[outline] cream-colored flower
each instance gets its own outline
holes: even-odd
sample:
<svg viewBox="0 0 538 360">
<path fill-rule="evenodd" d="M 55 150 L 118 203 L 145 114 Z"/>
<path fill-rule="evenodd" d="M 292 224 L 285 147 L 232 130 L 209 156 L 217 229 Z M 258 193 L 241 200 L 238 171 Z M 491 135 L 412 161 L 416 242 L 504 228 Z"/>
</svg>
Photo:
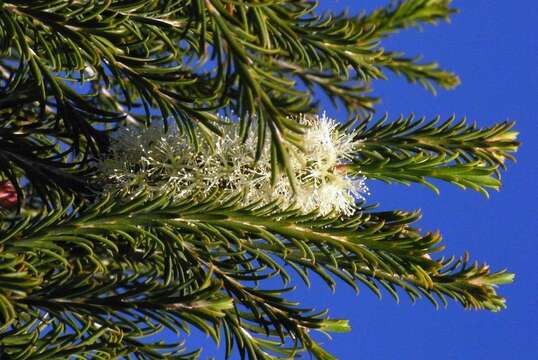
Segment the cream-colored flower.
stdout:
<svg viewBox="0 0 538 360">
<path fill-rule="evenodd" d="M 253 129 L 244 143 L 240 137 L 238 125 L 233 123 L 222 125 L 223 136 L 214 136 L 214 147 L 202 142 L 197 149 L 174 130 L 165 133 L 160 127 L 146 129 L 134 128 L 125 128 L 118 133 L 111 147 L 110 155 L 98 163 L 98 171 L 106 189 L 113 191 L 120 190 L 128 196 L 145 188 L 156 194 L 168 193 L 172 197 L 179 199 L 194 195 L 203 196 L 217 189 L 232 194 L 241 193 L 245 204 L 257 203 L 264 204 L 276 200 L 282 207 L 295 206 L 304 212 L 317 211 L 323 215 L 351 215 L 355 210 L 356 199 L 366 192 L 365 178 L 348 176 L 341 168 L 349 161 L 360 145 L 349 132 L 341 131 L 335 121 L 325 116 L 304 115 L 298 120 L 307 127 L 303 137 L 303 151 L 290 152 L 290 163 L 297 180 L 297 190 L 293 192 L 287 177 L 282 175 L 271 185 L 271 165 L 269 148 L 263 151 L 260 158 L 256 162 L 256 135 Z"/>
</svg>

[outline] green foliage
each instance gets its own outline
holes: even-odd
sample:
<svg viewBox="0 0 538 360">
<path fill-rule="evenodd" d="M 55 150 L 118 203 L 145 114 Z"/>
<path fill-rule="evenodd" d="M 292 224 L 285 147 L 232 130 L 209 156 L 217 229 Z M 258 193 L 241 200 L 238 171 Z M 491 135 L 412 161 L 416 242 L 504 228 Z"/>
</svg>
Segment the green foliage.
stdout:
<svg viewBox="0 0 538 360">
<path fill-rule="evenodd" d="M 342 103 L 351 114 L 371 108 L 377 99 L 366 96 L 370 80 L 385 78 L 383 71 L 388 69 L 433 89 L 432 83 L 447 88 L 457 85 L 457 78 L 432 64 L 422 65 L 397 53 L 384 52 L 378 41 L 396 28 L 412 26 L 445 18 L 452 12 L 447 1 L 407 1 L 387 14 L 378 12 L 357 19 L 346 15 L 314 15 L 315 3 L 303 1 L 243 1 L 236 4 L 220 0 L 202 1 L 177 1 L 90 2 L 48 1 L 4 1 L 0 15 L 0 47 L 4 55 L 0 61 L 0 69 L 4 80 L 0 108 L 27 105 L 41 118 L 39 124 L 52 122 L 72 139 L 74 152 L 89 151 L 96 153 L 107 141 L 98 124 L 121 122 L 126 118 L 131 121 L 149 121 L 155 108 L 163 119 L 172 116 L 186 135 L 197 141 L 192 130 L 194 124 L 216 132 L 214 110 L 238 113 L 246 132 L 254 117 L 259 126 L 259 148 L 265 145 L 265 131 L 269 128 L 278 163 L 286 167 L 290 136 L 302 130 L 288 115 L 313 111 L 316 104 L 318 87 L 337 103 Z M 300 83 L 306 85 L 306 90 L 299 88 Z"/>
<path fill-rule="evenodd" d="M 228 354 L 234 341 L 253 358 L 270 358 L 265 352 L 290 354 L 304 347 L 315 353 L 317 348 L 308 330 L 343 331 L 348 329 L 346 322 L 327 319 L 325 313 L 313 314 L 282 297 L 293 290 L 288 285 L 294 279 L 282 264 L 288 264 L 308 285 L 310 272 L 318 273 L 332 289 L 336 286 L 335 278 L 340 278 L 358 291 L 358 282 L 380 295 L 382 286 L 398 301 L 397 287 L 403 289 L 413 301 L 424 295 L 437 306 L 439 300 L 446 305 L 446 297 L 455 299 L 466 307 L 498 310 L 504 307 L 504 300 L 495 293 L 495 285 L 509 279 L 503 272 L 490 274 L 487 266 L 467 265 L 467 259 L 430 260 L 423 255 L 440 250 L 438 233 L 423 234 L 409 225 L 418 218 L 418 213 L 365 211 L 345 221 L 321 217 L 315 213 L 303 216 L 298 210 L 279 210 L 275 204 L 256 209 L 239 206 L 239 197 L 225 199 L 216 194 L 196 205 L 188 200 L 174 204 L 165 196 L 150 201 L 144 193 L 133 199 L 126 202 L 111 195 L 93 204 L 68 211 L 74 202 L 54 204 L 55 210 L 20 218 L 5 226 L 2 236 L 4 274 L 0 278 L 2 316 L 7 342 L 16 334 L 32 335 L 40 345 L 34 353 L 49 357 L 56 353 L 88 355 L 99 351 L 114 356 L 133 352 L 152 359 L 151 352 L 126 346 L 140 336 L 146 337 L 159 332 L 163 326 L 174 332 L 188 331 L 187 323 L 206 332 L 218 343 L 224 337 Z M 258 282 L 274 277 L 279 278 L 283 288 L 267 289 L 256 286 Z M 5 350 L 15 358 L 28 349 L 17 342 Z M 50 341 L 50 327 L 55 335 L 68 338 L 62 346 Z M 296 342 L 291 348 L 283 347 L 277 339 L 294 338 Z M 43 327 L 31 328 L 48 313 L 46 333 Z"/>
<path fill-rule="evenodd" d="M 464 188 L 468 187 L 489 196 L 485 188 L 499 189 L 501 185 L 499 167 L 505 168 L 505 160 L 515 160 L 510 153 L 517 150 L 518 144 L 516 140 L 517 133 L 511 130 L 514 124 L 510 122 L 504 122 L 485 129 L 479 128 L 475 125 L 467 125 L 465 118 L 456 123 L 454 116 L 441 124 L 439 117 L 425 124 L 425 118 L 414 120 L 413 116 L 406 118 L 401 117 L 387 124 L 387 115 L 370 127 L 371 117 L 364 120 L 359 126 L 357 137 L 363 143 L 360 151 L 348 167 L 350 171 L 364 174 L 367 178 L 410 184 L 414 182 L 423 184 L 438 192 L 437 188 L 426 179 L 431 178 L 447 181 Z"/>
<path fill-rule="evenodd" d="M 435 92 L 436 88 L 451 89 L 459 83 L 458 77 L 434 64 L 381 48 L 384 39 L 397 31 L 445 20 L 455 11 L 448 0 L 405 0 L 367 14 L 317 14 L 315 1 L 257 0 L 44 1 L 0 0 L 0 182 L 10 181 L 16 189 L 20 206 L 0 211 L 0 359 L 196 359 L 200 352 L 188 349 L 183 340 L 193 326 L 224 346 L 227 355 L 248 359 L 297 358 L 305 351 L 318 359 L 335 359 L 316 342 L 314 333 L 350 331 L 347 320 L 329 318 L 326 311 L 317 313 L 290 299 L 298 279 L 308 285 L 315 273 L 334 291 L 337 282 L 393 296 L 397 302 L 404 293 L 413 301 L 425 297 L 437 307 L 451 299 L 470 309 L 503 310 L 506 301 L 496 292 L 497 285 L 512 282 L 512 273 L 490 271 L 488 266 L 469 262 L 468 256 L 433 259 L 430 255 L 442 251 L 441 235 L 414 228 L 420 212 L 380 211 L 360 202 L 354 216 L 341 217 L 272 204 L 242 204 L 243 193 L 230 196 L 218 191 L 196 199 L 171 200 L 167 193 L 154 197 L 143 191 L 132 197 L 106 192 L 94 183 L 95 161 L 105 156 L 116 128 L 161 122 L 166 129 L 174 120 L 181 134 L 195 144 L 211 140 L 209 133 L 219 134 L 220 113 L 238 118 L 243 136 L 256 123 L 258 155 L 266 146 L 271 148 L 273 176 L 285 171 L 294 183 L 287 153 L 300 150 L 303 127 L 293 115 L 319 112 L 320 93 L 344 108 L 352 120 L 341 127 L 354 133 L 361 146 L 341 170 L 385 182 L 420 183 L 437 190 L 432 180 L 442 180 L 487 194 L 488 189 L 500 189 L 500 174 L 518 147 L 512 123 L 504 122 L 484 129 L 452 118 L 446 121 L 408 118 L 371 120 L 377 98 L 369 94 L 372 81 L 392 72 Z"/>
</svg>

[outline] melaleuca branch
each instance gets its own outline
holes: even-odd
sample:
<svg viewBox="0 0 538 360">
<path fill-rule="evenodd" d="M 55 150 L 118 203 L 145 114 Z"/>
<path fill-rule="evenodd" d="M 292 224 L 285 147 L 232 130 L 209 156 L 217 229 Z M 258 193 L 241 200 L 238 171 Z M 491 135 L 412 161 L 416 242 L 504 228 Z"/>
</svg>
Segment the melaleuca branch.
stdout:
<svg viewBox="0 0 538 360">
<path fill-rule="evenodd" d="M 499 311 L 506 306 L 496 287 L 512 281 L 513 274 L 470 261 L 468 257 L 437 257 L 444 249 L 439 232 L 423 232 L 414 225 L 421 212 L 377 211 L 366 203 L 376 198 L 367 188 L 369 180 L 425 185 L 438 192 L 434 182 L 440 180 L 484 193 L 501 187 L 500 175 L 519 146 L 511 121 L 481 128 L 466 121 L 405 118 L 372 120 L 378 98 L 371 94 L 372 82 L 394 73 L 433 92 L 458 86 L 459 78 L 436 64 L 383 48 L 384 39 L 398 31 L 446 20 L 455 12 L 449 0 L 404 0 L 359 16 L 318 12 L 316 2 L 275 0 L 71 1 L 0 0 L 0 359 L 124 358 L 196 360 L 202 351 L 191 351 L 184 342 L 193 327 L 206 334 L 218 345 L 223 343 L 226 358 L 256 359 L 297 358 L 306 353 L 320 360 L 336 359 L 319 344 L 315 334 L 350 331 L 348 320 L 330 318 L 327 311 L 316 312 L 290 300 L 299 281 L 309 286 L 316 275 L 334 291 L 340 282 L 357 291 L 365 287 L 380 297 L 386 292 L 398 302 L 404 293 L 413 301 L 426 298 L 437 307 L 452 300 L 467 308 Z M 351 122 L 341 123 L 319 114 L 321 101 L 326 98 L 344 109 Z"/>
<path fill-rule="evenodd" d="M 218 341 L 221 318 L 234 318 L 237 311 L 250 325 L 241 331 L 252 331 L 262 337 L 270 335 L 283 339 L 292 333 L 307 349 L 313 342 L 305 329 L 331 329 L 330 321 L 311 317 L 276 295 L 285 290 L 263 290 L 246 284 L 277 276 L 289 277 L 275 257 L 289 264 L 308 278 L 307 270 L 315 271 L 332 284 L 329 274 L 346 279 L 348 283 L 360 282 L 380 295 L 378 285 L 384 286 L 397 298 L 395 287 L 401 287 L 414 299 L 423 295 L 435 302 L 434 295 L 445 302 L 445 296 L 452 297 L 467 307 L 497 309 L 504 307 L 504 301 L 495 293 L 494 286 L 510 279 L 510 274 L 489 274 L 488 267 L 466 266 L 467 260 L 452 265 L 444 260 L 431 260 L 424 255 L 438 251 L 439 236 L 434 234 L 422 236 L 406 224 L 416 219 L 416 215 L 401 213 L 364 213 L 350 219 L 345 223 L 313 213 L 304 215 L 297 211 L 279 211 L 275 204 L 257 210 L 241 207 L 238 198 L 226 199 L 215 195 L 195 205 L 188 201 L 172 202 L 165 196 L 153 199 L 141 193 L 137 198 L 126 202 L 110 196 L 90 207 L 77 209 L 74 213 L 68 214 L 69 203 L 64 210 L 14 224 L 2 234 L 3 253 L 24 255 L 24 249 L 32 248 L 36 256 L 27 261 L 36 269 L 50 261 L 63 263 L 64 270 L 50 278 L 34 279 L 39 285 L 27 281 L 16 286 L 2 283 L 4 300 L 12 309 L 45 311 L 67 323 L 66 311 L 74 312 L 82 319 L 129 334 L 137 331 L 133 324 L 145 321 L 151 324 L 168 319 L 166 323 L 172 329 L 177 329 L 179 319 L 205 331 Z M 17 320 L 12 316 L 3 318 L 5 326 L 15 326 Z M 132 267 L 136 262 L 132 254 L 140 254 L 139 265 Z M 212 318 L 215 328 L 205 323 Z M 130 268 L 136 269 L 136 274 L 128 275 Z M 127 321 L 128 317 L 132 327 L 120 323 Z M 70 270 L 72 261 L 78 266 Z M 221 244 L 211 241 L 215 236 Z M 237 310 L 230 313 L 232 304 Z M 185 278 L 189 273 L 193 281 Z M 223 285 L 227 295 L 220 290 Z M 257 346 L 263 348 L 261 339 Z"/>
<path fill-rule="evenodd" d="M 24 89 L 31 89 L 33 101 L 51 101 L 65 127 L 75 136 L 82 134 L 89 142 L 100 141 L 90 126 L 103 122 L 118 122 L 126 117 L 143 121 L 151 116 L 151 109 L 157 109 L 163 117 L 172 116 L 190 136 L 194 120 L 214 130 L 215 117 L 206 110 L 230 106 L 244 121 L 256 114 L 261 129 L 270 128 L 278 162 L 287 166 L 287 147 L 278 144 L 286 139 L 288 131 L 300 131 L 299 127 L 285 116 L 311 110 L 316 98 L 314 91 L 305 92 L 297 88 L 294 78 L 298 76 L 303 82 L 320 84 L 330 97 L 342 102 L 348 110 L 360 108 L 371 109 L 372 100 L 364 94 L 365 84 L 373 79 L 384 78 L 381 67 L 391 69 L 428 86 L 435 81 L 448 88 L 454 84 L 443 73 L 430 67 L 416 66 L 382 53 L 373 40 L 378 36 L 369 31 L 379 14 L 357 20 L 343 15 L 326 15 L 304 18 L 315 9 L 313 4 L 295 3 L 289 6 L 278 2 L 247 7 L 240 15 L 250 21 L 248 27 L 236 19 L 235 5 L 230 6 L 218 0 L 199 3 L 184 0 L 163 7 L 157 2 L 135 2 L 127 6 L 111 3 L 83 9 L 79 3 L 74 2 L 52 7 L 46 2 L 9 1 L 2 6 L 3 40 L 18 66 L 10 69 L 13 75 L 4 95 L 10 97 Z M 413 18 L 413 22 L 429 21 L 441 15 L 436 2 L 397 7 L 401 14 L 388 16 L 400 19 Z M 209 53 L 218 66 L 216 72 L 195 70 L 205 62 Z M 87 84 L 88 93 L 81 97 L 71 84 Z M 118 99 L 111 102 L 101 87 L 111 90 Z M 186 57 L 194 60 L 191 67 L 183 61 Z M 290 63 L 284 73 L 279 63 Z M 52 50 L 58 46 L 65 50 L 59 53 Z M 350 87 L 357 94 L 350 97 Z M 186 43 L 186 47 L 176 45 L 182 41 Z"/>
</svg>

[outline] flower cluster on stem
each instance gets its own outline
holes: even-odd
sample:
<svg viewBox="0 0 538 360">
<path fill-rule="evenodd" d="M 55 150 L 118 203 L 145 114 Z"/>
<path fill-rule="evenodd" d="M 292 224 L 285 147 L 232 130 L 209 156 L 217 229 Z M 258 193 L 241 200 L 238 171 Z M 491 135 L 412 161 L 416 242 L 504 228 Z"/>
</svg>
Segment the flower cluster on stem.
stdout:
<svg viewBox="0 0 538 360">
<path fill-rule="evenodd" d="M 124 192 L 127 196 L 144 189 L 156 194 L 168 193 L 172 197 L 179 199 L 206 195 L 217 189 L 232 194 L 242 193 L 244 204 L 257 203 L 261 205 L 275 201 L 282 207 L 294 206 L 306 213 L 317 210 L 321 215 L 351 215 L 356 209 L 356 200 L 363 197 L 367 190 L 364 177 L 347 176 L 345 166 L 360 146 L 360 142 L 354 140 L 354 134 L 340 129 L 338 123 L 324 115 L 303 115 L 299 120 L 305 127 L 301 148 L 290 152 L 290 164 L 296 177 L 297 185 L 294 192 L 286 175 L 279 175 L 275 183 L 271 182 L 271 158 L 269 149 L 265 149 L 256 161 L 256 135 L 251 133 L 245 141 L 239 134 L 239 126 L 232 122 L 221 125 L 223 136 L 216 136 L 211 144 L 203 142 L 196 147 L 174 129 L 165 132 L 161 127 L 139 128 L 125 127 L 115 137 L 109 155 L 98 163 L 99 175 L 107 190 Z"/>
</svg>

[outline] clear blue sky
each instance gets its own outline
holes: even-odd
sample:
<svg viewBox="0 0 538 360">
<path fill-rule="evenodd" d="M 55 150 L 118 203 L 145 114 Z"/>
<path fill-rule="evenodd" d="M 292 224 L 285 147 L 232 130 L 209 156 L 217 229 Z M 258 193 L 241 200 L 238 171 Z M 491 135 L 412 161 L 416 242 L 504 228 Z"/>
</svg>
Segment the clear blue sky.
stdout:
<svg viewBox="0 0 538 360">
<path fill-rule="evenodd" d="M 461 254 L 468 249 L 474 259 L 487 261 L 493 269 L 507 268 L 516 273 L 516 282 L 500 290 L 508 299 L 508 309 L 500 313 L 465 311 L 456 303 L 451 303 L 448 309 L 435 310 L 426 300 L 413 305 L 404 298 L 398 305 L 387 295 L 380 301 L 365 288 L 358 297 L 344 285 L 338 287 L 335 295 L 319 283 L 309 290 L 301 290 L 294 295 L 316 309 L 330 308 L 331 318 L 349 318 L 354 331 L 349 334 L 338 334 L 326 347 L 341 360 L 447 359 L 538 359 L 538 215 L 537 206 L 538 166 L 538 118 L 536 109 L 538 93 L 538 37 L 537 33 L 538 3 L 534 0 L 505 1 L 495 0 L 455 1 L 461 12 L 453 17 L 451 24 L 441 24 L 436 27 L 426 26 L 422 32 L 407 31 L 386 42 L 385 47 L 391 50 L 404 50 L 408 55 L 423 54 L 426 60 L 437 60 L 446 68 L 459 74 L 463 84 L 451 92 L 440 91 L 435 98 L 418 86 L 410 86 L 402 79 L 392 78 L 388 81 L 375 83 L 375 93 L 384 99 L 378 109 L 380 113 L 387 111 L 393 116 L 414 112 L 418 115 L 435 116 L 464 115 L 484 126 L 508 119 L 516 120 L 522 146 L 517 156 L 518 162 L 509 166 L 509 171 L 503 174 L 503 187 L 499 193 L 493 192 L 489 200 L 477 193 L 443 185 L 440 197 L 419 185 L 411 187 L 370 183 L 372 202 L 380 202 L 387 209 L 422 209 L 424 214 L 419 226 L 425 230 L 439 229 L 444 234 L 445 254 Z M 351 14 L 366 8 L 371 9 L 389 1 L 321 0 L 323 9 L 340 10 L 349 7 Z M 189 345 L 203 344 L 206 349 L 212 348 L 209 339 L 199 339 L 189 338 Z"/>
</svg>

